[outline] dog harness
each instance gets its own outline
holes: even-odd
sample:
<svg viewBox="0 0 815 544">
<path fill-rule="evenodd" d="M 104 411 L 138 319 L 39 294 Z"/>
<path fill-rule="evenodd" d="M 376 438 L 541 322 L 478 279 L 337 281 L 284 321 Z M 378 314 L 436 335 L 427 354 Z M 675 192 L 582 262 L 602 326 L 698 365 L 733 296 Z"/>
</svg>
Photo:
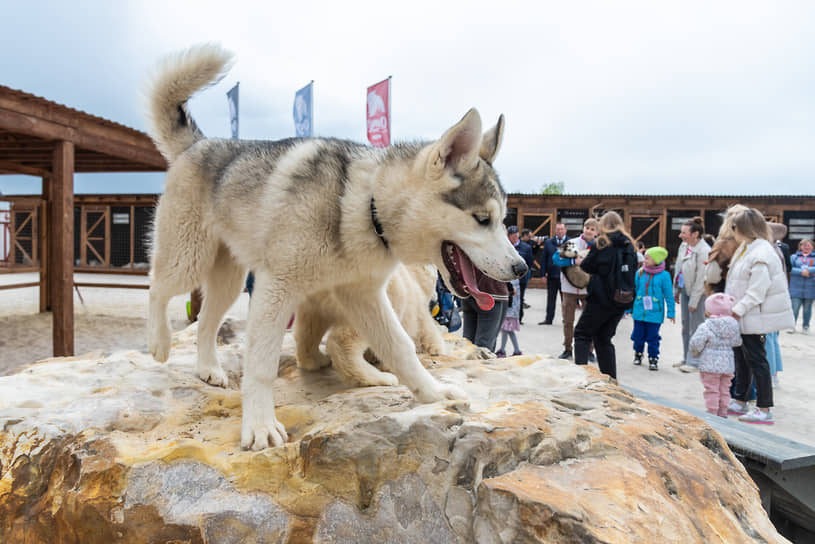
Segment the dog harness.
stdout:
<svg viewBox="0 0 815 544">
<path fill-rule="evenodd" d="M 383 229 L 381 224 L 378 219 L 377 210 L 375 204 L 374 198 L 372 196 L 370 203 L 371 217 L 375 232 L 379 238 L 380 238 L 386 249 L 389 249 L 389 244 L 386 238 L 385 238 Z"/>
</svg>

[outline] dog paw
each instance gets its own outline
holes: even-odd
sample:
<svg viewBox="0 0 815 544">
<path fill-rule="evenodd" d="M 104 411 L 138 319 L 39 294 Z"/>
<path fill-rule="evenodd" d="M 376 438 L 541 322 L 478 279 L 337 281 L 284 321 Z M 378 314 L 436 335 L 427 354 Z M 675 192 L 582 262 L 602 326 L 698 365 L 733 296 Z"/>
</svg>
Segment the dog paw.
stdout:
<svg viewBox="0 0 815 544">
<path fill-rule="evenodd" d="M 368 375 L 363 378 L 358 378 L 358 385 L 363 387 L 368 386 L 395 386 L 399 384 L 399 380 L 394 374 L 387 372 L 380 372 L 375 375 Z"/>
<path fill-rule="evenodd" d="M 241 444 L 242 448 L 246 450 L 260 451 L 269 447 L 278 447 L 284 445 L 288 438 L 285 428 L 274 416 L 265 418 L 265 421 L 253 423 L 244 421 L 242 425 Z"/>
<path fill-rule="evenodd" d="M 448 355 L 448 350 L 446 344 L 442 342 L 438 344 L 434 343 L 424 346 L 425 352 L 433 356 Z"/>
<path fill-rule="evenodd" d="M 466 393 L 460 388 L 456 386 L 448 384 L 440 384 L 440 391 L 444 398 L 448 400 L 454 400 L 458 401 L 467 399 Z"/>
<path fill-rule="evenodd" d="M 463 390 L 456 386 L 448 384 L 437 383 L 434 388 L 429 388 L 421 389 L 415 394 L 418 401 L 424 403 L 429 403 L 447 400 L 466 400 L 466 395 Z"/>
<path fill-rule="evenodd" d="M 171 332 L 168 326 L 159 326 L 149 332 L 148 347 L 151 354 L 156 362 L 167 362 L 169 355 L 171 340 Z"/>
<path fill-rule="evenodd" d="M 304 370 L 311 371 L 315 371 L 328 366 L 331 364 L 331 359 L 320 351 L 318 350 L 309 356 L 297 356 L 297 366 Z"/>
<path fill-rule="evenodd" d="M 201 380 L 211 385 L 219 387 L 227 387 L 228 383 L 228 377 L 225 371 L 221 367 L 214 368 L 198 369 L 198 375 Z"/>
</svg>

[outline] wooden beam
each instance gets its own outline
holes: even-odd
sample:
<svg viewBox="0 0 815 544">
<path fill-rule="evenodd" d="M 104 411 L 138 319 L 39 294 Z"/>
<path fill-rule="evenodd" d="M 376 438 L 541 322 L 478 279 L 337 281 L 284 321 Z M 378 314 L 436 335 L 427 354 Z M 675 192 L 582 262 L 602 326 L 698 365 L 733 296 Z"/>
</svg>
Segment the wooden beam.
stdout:
<svg viewBox="0 0 815 544">
<path fill-rule="evenodd" d="M 638 241 L 643 237 L 651 230 L 655 227 L 660 223 L 661 223 L 661 218 L 656 218 L 654 222 L 653 222 L 636 237 L 635 240 Z"/>
<path fill-rule="evenodd" d="M 164 158 L 151 142 L 148 136 L 123 126 L 116 127 L 93 121 L 81 122 L 76 126 L 70 126 L 49 120 L 6 109 L 0 103 L 0 127 L 31 136 L 72 142 L 76 146 L 116 157 L 128 159 L 154 168 L 158 171 L 166 170 L 167 164 Z M 124 135 L 123 130 L 129 133 Z"/>
<path fill-rule="evenodd" d="M 112 288 L 135 289 L 149 289 L 151 285 L 147 284 L 140 284 L 118 283 L 89 282 L 77 282 L 73 284 L 77 287 L 102 288 Z"/>
<path fill-rule="evenodd" d="M 4 171 L 8 171 L 17 173 L 46 178 L 52 174 L 46 170 L 17 163 L 12 161 L 0 160 L 0 169 Z"/>
<path fill-rule="evenodd" d="M 56 144 L 53 159 L 53 175 L 51 216 L 52 248 L 52 263 L 49 268 L 52 276 L 53 350 L 55 356 L 69 356 L 74 354 L 73 276 L 73 238 L 74 230 L 73 185 L 74 145 L 68 141 L 61 141 Z"/>
<path fill-rule="evenodd" d="M 14 289 L 19 288 L 24 288 L 38 286 L 40 282 L 25 282 L 27 283 L 9 284 L 4 285 L 0 284 L 0 290 Z"/>
</svg>

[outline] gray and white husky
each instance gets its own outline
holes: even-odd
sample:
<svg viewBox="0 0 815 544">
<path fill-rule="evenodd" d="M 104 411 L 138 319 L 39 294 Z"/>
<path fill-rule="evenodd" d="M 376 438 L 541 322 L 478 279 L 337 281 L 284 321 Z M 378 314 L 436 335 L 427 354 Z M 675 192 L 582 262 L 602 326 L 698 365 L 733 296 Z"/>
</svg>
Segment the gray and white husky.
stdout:
<svg viewBox="0 0 815 544">
<path fill-rule="evenodd" d="M 205 299 L 199 317 L 197 374 L 212 385 L 226 385 L 227 377 L 216 358 L 216 333 L 224 314 L 241 291 L 247 269 L 255 272 L 255 286 L 248 318 L 248 344 L 242 379 L 242 447 L 258 450 L 287 441 L 286 428 L 276 419 L 272 386 L 277 375 L 279 354 L 286 323 L 302 302 L 328 292 L 343 305 L 348 324 L 364 335 L 372 349 L 421 403 L 463 398 L 463 392 L 454 386 L 437 382 L 418 361 L 413 343 L 400 324 L 386 296 L 385 285 L 397 263 L 435 263 L 447 284 L 461 297 L 472 296 L 486 304 L 490 297 L 475 287 L 480 273 L 505 282 L 526 274 L 527 267 L 505 236 L 502 222 L 506 209 L 506 195 L 492 166 L 501 142 L 503 118 L 482 137 L 480 116 L 474 108 L 435 142 L 409 143 L 378 149 L 343 140 L 326 138 L 250 141 L 204 138 L 187 109 L 187 100 L 196 92 L 224 77 L 233 57 L 218 46 L 207 43 L 170 57 L 162 64 L 149 89 L 151 134 L 169 164 L 164 193 L 156 210 L 151 275 L 148 346 L 156 361 L 168 359 L 171 336 L 166 307 L 170 298 L 202 285 Z"/>
</svg>

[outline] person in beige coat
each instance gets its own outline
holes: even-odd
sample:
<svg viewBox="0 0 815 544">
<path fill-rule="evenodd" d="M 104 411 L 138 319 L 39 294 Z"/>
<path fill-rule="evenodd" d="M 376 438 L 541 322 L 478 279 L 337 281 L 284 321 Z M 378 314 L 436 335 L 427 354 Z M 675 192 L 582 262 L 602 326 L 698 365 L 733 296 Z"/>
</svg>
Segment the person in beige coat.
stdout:
<svg viewBox="0 0 815 544">
<path fill-rule="evenodd" d="M 683 348 L 683 361 L 673 364 L 685 372 L 692 372 L 698 369 L 698 364 L 693 356 L 689 351 L 689 342 L 697 327 L 705 321 L 704 310 L 705 293 L 704 289 L 705 275 L 705 268 L 711 248 L 703 238 L 704 234 L 703 222 L 700 217 L 694 217 L 683 224 L 680 231 L 679 237 L 682 241 L 677 256 L 674 273 L 674 296 L 676 303 L 680 304 L 681 312 Z"/>
<path fill-rule="evenodd" d="M 772 424 L 773 391 L 769 365 L 765 348 L 765 334 L 794 326 L 791 301 L 781 261 L 770 240 L 769 228 L 762 214 L 757 209 L 749 208 L 733 216 L 733 227 L 736 239 L 740 244 L 731 260 L 726 283 L 726 293 L 734 297 L 733 315 L 739 322 L 743 341 L 742 348 L 735 350 L 735 369 L 733 401 L 728 412 L 741 415 L 738 420 L 749 423 Z M 751 411 L 747 409 L 747 396 L 752 380 L 755 379 L 757 397 L 756 408 Z"/>
</svg>

